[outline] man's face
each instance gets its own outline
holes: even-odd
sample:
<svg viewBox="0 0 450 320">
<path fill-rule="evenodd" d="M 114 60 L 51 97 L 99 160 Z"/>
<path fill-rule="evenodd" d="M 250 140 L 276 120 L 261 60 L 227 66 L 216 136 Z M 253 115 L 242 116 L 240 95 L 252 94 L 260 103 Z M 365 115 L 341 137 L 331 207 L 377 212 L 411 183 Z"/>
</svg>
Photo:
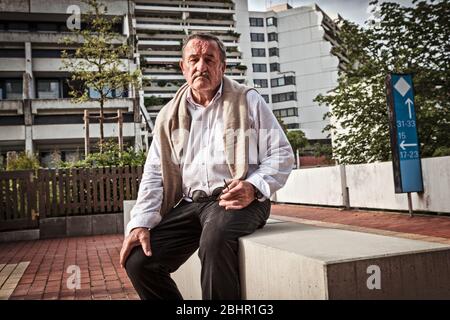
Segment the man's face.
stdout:
<svg viewBox="0 0 450 320">
<path fill-rule="evenodd" d="M 183 58 L 180 62 L 180 67 L 186 80 L 192 89 L 199 92 L 209 92 L 215 89 L 219 86 L 225 71 L 225 63 L 222 62 L 219 48 L 216 42 L 198 39 L 194 39 L 189 41 L 184 50 Z"/>
</svg>

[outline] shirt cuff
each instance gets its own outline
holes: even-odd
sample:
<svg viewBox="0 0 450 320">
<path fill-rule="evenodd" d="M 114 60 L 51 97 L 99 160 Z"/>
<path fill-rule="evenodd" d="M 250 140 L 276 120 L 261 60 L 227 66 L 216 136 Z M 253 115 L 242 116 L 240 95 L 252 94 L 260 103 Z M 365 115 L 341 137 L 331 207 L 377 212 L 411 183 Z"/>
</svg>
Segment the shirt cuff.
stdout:
<svg viewBox="0 0 450 320">
<path fill-rule="evenodd" d="M 140 227 L 151 229 L 158 225 L 161 220 L 161 216 L 159 213 L 155 212 L 154 213 L 146 214 L 141 214 L 137 215 L 131 219 L 127 225 L 126 230 L 126 237 L 130 233 L 132 229 Z"/>
<path fill-rule="evenodd" d="M 269 198 L 270 198 L 270 189 L 267 183 L 268 182 L 265 182 L 263 178 L 262 178 L 258 175 L 254 173 L 253 173 L 244 181 L 246 181 L 250 183 L 254 186 L 263 194 L 263 198 L 258 199 L 258 201 L 262 202 Z"/>
</svg>

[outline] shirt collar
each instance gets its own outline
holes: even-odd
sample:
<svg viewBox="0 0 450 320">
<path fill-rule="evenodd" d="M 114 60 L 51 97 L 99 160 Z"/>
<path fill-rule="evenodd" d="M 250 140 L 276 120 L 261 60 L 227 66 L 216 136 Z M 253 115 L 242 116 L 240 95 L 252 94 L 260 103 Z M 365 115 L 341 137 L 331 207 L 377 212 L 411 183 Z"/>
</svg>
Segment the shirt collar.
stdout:
<svg viewBox="0 0 450 320">
<path fill-rule="evenodd" d="M 206 107 L 207 107 L 213 104 L 214 103 L 221 97 L 223 89 L 223 80 L 222 80 L 218 89 L 215 95 L 211 101 Z M 195 102 L 192 96 L 191 88 L 189 87 L 187 95 L 187 98 L 186 98 L 189 104 L 196 108 L 200 107 L 203 108 L 205 107 Z"/>
</svg>

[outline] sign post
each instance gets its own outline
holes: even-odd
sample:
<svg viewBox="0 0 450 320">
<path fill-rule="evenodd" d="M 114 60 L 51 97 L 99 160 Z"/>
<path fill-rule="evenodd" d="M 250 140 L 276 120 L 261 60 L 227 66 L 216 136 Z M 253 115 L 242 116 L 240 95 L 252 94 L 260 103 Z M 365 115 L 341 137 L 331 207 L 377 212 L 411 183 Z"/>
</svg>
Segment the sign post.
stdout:
<svg viewBox="0 0 450 320">
<path fill-rule="evenodd" d="M 390 137 L 392 153 L 395 193 L 407 193 L 409 213 L 412 217 L 412 209 L 411 192 L 423 192 L 423 183 L 419 144 L 414 99 L 413 83 L 411 74 L 389 74 L 386 79 L 387 100 L 388 104 L 388 111 L 390 123 Z"/>
</svg>

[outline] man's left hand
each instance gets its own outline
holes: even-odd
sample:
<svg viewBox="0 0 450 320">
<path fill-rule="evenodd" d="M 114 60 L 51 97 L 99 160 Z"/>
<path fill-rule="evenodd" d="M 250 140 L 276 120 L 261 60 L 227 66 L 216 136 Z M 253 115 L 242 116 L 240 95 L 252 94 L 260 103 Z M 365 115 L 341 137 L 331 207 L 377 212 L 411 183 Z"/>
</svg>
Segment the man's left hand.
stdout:
<svg viewBox="0 0 450 320">
<path fill-rule="evenodd" d="M 220 197 L 219 205 L 223 207 L 227 210 L 237 210 L 242 209 L 248 206 L 255 198 L 255 190 L 252 184 L 246 181 L 240 180 L 232 180 L 228 185 L 228 189 L 225 189 Z"/>
</svg>

